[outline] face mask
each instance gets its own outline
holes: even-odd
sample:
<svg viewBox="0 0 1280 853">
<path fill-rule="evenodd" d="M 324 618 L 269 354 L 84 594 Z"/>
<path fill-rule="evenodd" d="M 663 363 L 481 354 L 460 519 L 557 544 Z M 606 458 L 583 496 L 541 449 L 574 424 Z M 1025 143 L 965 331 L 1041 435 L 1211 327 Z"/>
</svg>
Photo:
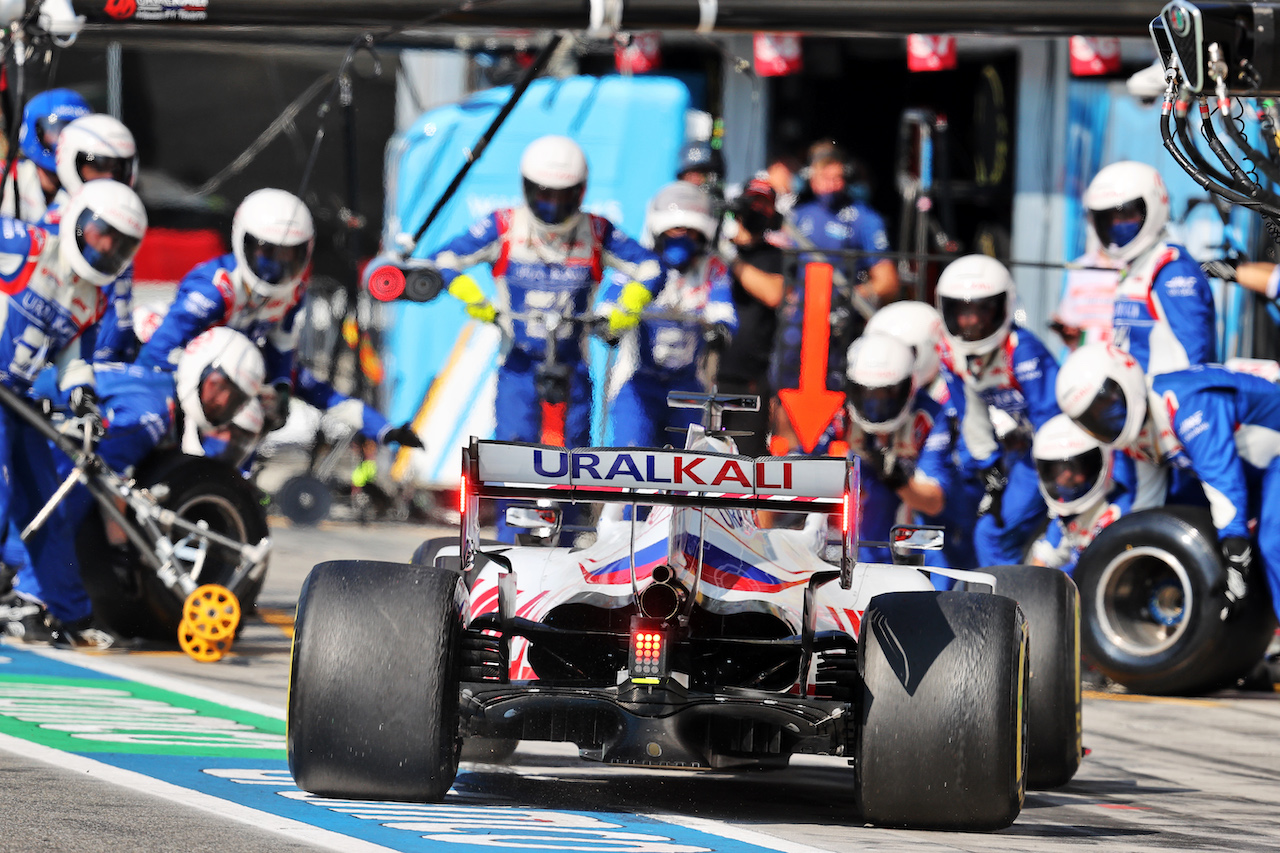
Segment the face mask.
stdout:
<svg viewBox="0 0 1280 853">
<path fill-rule="evenodd" d="M 558 224 L 567 218 L 560 206 L 553 202 L 541 200 L 535 200 L 531 206 L 535 217 L 541 221 L 548 224 Z"/>
<path fill-rule="evenodd" d="M 815 194 L 815 197 L 818 202 L 829 210 L 833 210 L 838 209 L 841 193 L 836 192 Z"/>
<path fill-rule="evenodd" d="M 660 256 L 666 266 L 682 271 L 686 269 L 698 252 L 699 244 L 690 234 L 663 238 Z"/>
<path fill-rule="evenodd" d="M 1111 244 L 1118 248 L 1122 248 L 1127 245 L 1135 239 L 1142 227 L 1142 221 L 1131 221 L 1129 222 L 1121 222 L 1113 224 L 1110 230 Z"/>
</svg>

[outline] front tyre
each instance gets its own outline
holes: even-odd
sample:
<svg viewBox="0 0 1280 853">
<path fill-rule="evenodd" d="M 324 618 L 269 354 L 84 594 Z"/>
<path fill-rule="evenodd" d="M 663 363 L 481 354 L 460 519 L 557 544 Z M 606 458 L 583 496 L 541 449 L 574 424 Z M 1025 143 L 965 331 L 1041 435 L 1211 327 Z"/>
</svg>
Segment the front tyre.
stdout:
<svg viewBox="0 0 1280 853">
<path fill-rule="evenodd" d="M 305 582 L 298 602 L 288 704 L 287 743 L 289 767 L 300 789 L 322 796 L 425 802 L 439 802 L 455 780 L 459 759 L 458 715 L 459 703 L 458 653 L 466 595 L 460 574 L 449 570 L 355 560 L 317 564 Z"/>
</svg>

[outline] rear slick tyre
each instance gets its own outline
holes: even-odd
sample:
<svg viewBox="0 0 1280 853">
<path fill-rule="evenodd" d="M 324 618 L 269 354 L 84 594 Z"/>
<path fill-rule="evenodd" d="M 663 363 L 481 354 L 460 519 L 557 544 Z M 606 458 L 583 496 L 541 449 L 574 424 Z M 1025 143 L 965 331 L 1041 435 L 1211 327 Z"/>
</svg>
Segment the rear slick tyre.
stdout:
<svg viewBox="0 0 1280 853">
<path fill-rule="evenodd" d="M 459 707 L 458 657 L 465 592 L 459 573 L 439 569 L 366 561 L 334 561 L 317 565 L 305 581 L 299 600 L 292 656 L 288 705 L 287 744 L 289 767 L 299 787 L 316 795 L 347 798 L 425 802 L 440 802 L 454 781 L 459 761 L 458 715 Z"/>
<path fill-rule="evenodd" d="M 1082 600 L 1082 643 L 1085 656 L 1108 677 L 1135 692 L 1162 695 L 1188 695 L 1208 692 L 1228 685 L 1249 673 L 1261 660 L 1276 623 L 1258 560 L 1248 581 L 1249 594 L 1224 622 L 1225 577 L 1216 530 L 1208 510 L 1189 507 L 1167 507 L 1128 514 L 1101 531 L 1081 556 L 1074 574 Z"/>
<path fill-rule="evenodd" d="M 996 593 L 1017 600 L 1027 620 L 1030 632 L 1030 681 L 1028 743 L 1028 787 L 1035 789 L 1056 788 L 1069 782 L 1079 768 L 1082 755 L 1080 600 L 1075 584 L 1065 573 L 1057 569 L 1037 566 L 999 566 L 983 569 L 997 578 Z"/>
<path fill-rule="evenodd" d="M 903 592 L 877 595 L 868 606 L 860 630 L 859 655 L 863 679 L 862 720 L 857 747 L 857 796 L 863 820 L 877 825 L 927 829 L 984 831 L 1006 828 L 1018 817 L 1025 797 L 1026 738 L 1029 667 L 1027 622 L 1014 600 L 977 592 Z"/>
</svg>

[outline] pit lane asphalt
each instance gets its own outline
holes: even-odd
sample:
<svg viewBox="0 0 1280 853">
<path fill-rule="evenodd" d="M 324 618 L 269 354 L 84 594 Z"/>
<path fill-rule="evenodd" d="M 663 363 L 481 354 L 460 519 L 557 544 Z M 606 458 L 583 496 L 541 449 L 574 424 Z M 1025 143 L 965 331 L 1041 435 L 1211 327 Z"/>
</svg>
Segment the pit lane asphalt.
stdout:
<svg viewBox="0 0 1280 853">
<path fill-rule="evenodd" d="M 571 747 L 526 744 L 510 767 L 469 766 L 466 788 L 483 793 L 485 804 L 568 810 L 590 809 L 656 815 L 672 823 L 692 823 L 748 845 L 790 851 L 1054 851 L 1086 848 L 1131 851 L 1207 850 L 1270 851 L 1280 848 L 1280 693 L 1225 693 L 1197 699 L 1162 699 L 1086 692 L 1083 741 L 1090 751 L 1073 783 L 1052 792 L 1031 792 L 1015 826 L 994 834 L 928 833 L 854 827 L 850 769 L 838 759 L 800 758 L 786 772 L 699 774 L 604 767 L 578 761 Z M 0 851 L 179 850 L 229 853 L 315 849 L 306 843 L 0 750 Z M 132 667 L 283 709 L 286 698 L 290 626 L 298 589 L 314 562 L 343 557 L 404 561 L 423 538 L 448 532 L 404 525 L 328 524 L 318 529 L 272 528 L 277 545 L 260 605 L 264 618 L 249 623 L 230 656 L 217 664 L 198 664 L 177 653 L 109 653 L 92 658 Z"/>
</svg>

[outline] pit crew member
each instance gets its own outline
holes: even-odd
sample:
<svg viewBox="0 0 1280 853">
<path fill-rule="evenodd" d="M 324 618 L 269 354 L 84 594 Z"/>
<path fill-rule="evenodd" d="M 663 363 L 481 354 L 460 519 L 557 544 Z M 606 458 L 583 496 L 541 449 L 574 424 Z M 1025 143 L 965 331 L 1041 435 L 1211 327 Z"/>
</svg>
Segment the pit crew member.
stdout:
<svg viewBox="0 0 1280 853">
<path fill-rule="evenodd" d="M 1216 318 L 1212 290 L 1200 267 L 1183 246 L 1168 242 L 1169 201 L 1167 191 L 1158 172 L 1151 166 L 1133 161 L 1122 161 L 1105 166 L 1090 183 L 1083 198 L 1091 226 L 1100 240 L 1102 253 L 1123 265 L 1114 305 L 1113 344 L 1132 354 L 1144 371 L 1155 374 L 1217 360 Z"/>
<path fill-rule="evenodd" d="M 111 469 L 121 473 L 136 465 L 160 445 L 178 443 L 187 454 L 202 455 L 201 436 L 225 426 L 259 393 L 265 371 L 259 350 L 242 334 L 226 328 L 214 328 L 197 337 L 186 349 L 175 372 L 129 364 L 101 363 L 94 365 L 98 397 L 107 427 L 95 450 Z M 14 589 L 19 601 L 10 602 L 10 619 L 5 631 L 26 641 L 99 648 L 110 646 L 116 638 L 93 626 L 91 602 L 80 580 L 75 544 L 76 532 L 95 502 L 87 488 L 78 485 L 57 507 L 43 529 L 48 531 L 40 545 L 30 548 L 31 562 L 19 571 Z M 70 474 L 73 464 L 67 456 L 56 452 L 59 479 Z M 65 396 L 56 401 L 65 404 Z"/>
<path fill-rule="evenodd" d="M 1064 413 L 1100 442 L 1122 449 L 1140 460 L 1187 469 L 1199 479 L 1208 498 L 1227 571 L 1226 605 L 1223 619 L 1249 591 L 1250 570 L 1254 557 L 1248 521 L 1257 518 L 1257 544 L 1274 608 L 1280 605 L 1280 450 L 1273 438 L 1280 427 L 1280 388 L 1256 376 L 1232 371 L 1218 365 L 1196 365 L 1180 371 L 1145 377 L 1139 362 L 1131 355 L 1103 345 L 1089 345 L 1070 355 L 1058 377 L 1056 392 Z"/>
<path fill-rule="evenodd" d="M 10 390 L 24 396 L 46 364 L 54 364 L 58 389 L 67 394 L 73 414 L 101 422 L 94 386 L 94 373 L 89 361 L 97 326 L 108 306 L 105 290 L 131 262 L 145 232 L 147 221 L 142 203 L 129 187 L 114 181 L 102 180 L 87 183 L 67 203 L 64 228 L 58 236 L 13 219 L 0 219 L 0 311 L 5 329 L 0 344 L 0 381 Z M 25 527 L 56 487 L 54 463 L 47 440 L 6 407 L 0 407 L 0 529 L 7 540 L 14 529 Z M 42 528 L 28 545 L 38 551 L 49 534 Z"/>
<path fill-rule="evenodd" d="M 1112 450 L 1081 429 L 1067 415 L 1059 414 L 1050 419 L 1035 435 L 1032 449 L 1042 494 L 1049 509 L 1050 522 L 1043 535 L 1032 544 L 1028 563 L 1062 569 L 1071 575 L 1080 555 L 1100 531 L 1131 509 L 1134 495 L 1133 460 L 1121 452 Z"/>
<path fill-rule="evenodd" d="M 638 325 L 640 313 L 663 283 L 659 259 L 602 217 L 580 211 L 588 175 L 586 157 L 576 142 L 564 136 L 544 136 L 529 144 L 520 163 L 525 205 L 494 211 L 430 256 L 443 275 L 450 294 L 464 303 L 471 317 L 484 322 L 499 322 L 510 344 L 498 372 L 496 403 L 498 440 L 532 442 L 540 436 L 541 412 L 534 374 L 548 344 L 543 324 L 505 316 L 511 312 L 552 311 L 568 315 L 584 315 L 592 306 L 606 266 L 629 277 L 608 319 L 610 335 L 616 337 Z M 565 323 L 555 335 L 557 360 L 571 369 L 564 438 L 568 448 L 589 445 L 592 387 L 584 352 L 584 336 L 579 324 Z M 492 266 L 496 288 L 495 302 L 491 302 L 466 270 L 483 262 Z"/>
<path fill-rule="evenodd" d="M 56 153 L 60 132 L 75 119 L 92 114 L 92 110 L 82 96 L 70 89 L 59 88 L 39 92 L 26 103 L 19 133 L 19 149 L 24 158 L 16 164 L 14 183 L 6 182 L 0 211 L 4 216 L 21 218 L 25 222 L 39 223 L 61 189 L 57 173 Z M 14 188 L 16 184 L 18 204 L 15 208 Z"/>
<path fill-rule="evenodd" d="M 915 425 L 925 432 L 911 477 L 897 495 L 917 514 L 916 522 L 946 527 L 942 552 L 925 552 L 925 565 L 942 565 L 958 568 L 970 568 L 976 565 L 972 542 L 972 531 L 983 490 L 974 477 L 963 475 L 959 461 L 961 446 L 954 407 L 950 402 L 950 392 L 941 374 L 938 349 L 944 334 L 942 319 L 934 307 L 919 301 L 899 301 L 878 309 L 867 323 L 865 335 L 887 334 L 910 346 L 914 360 L 914 375 L 917 387 Z M 934 576 L 935 584 L 950 584 L 943 576 Z"/>
<path fill-rule="evenodd" d="M 1031 435 L 1059 411 L 1052 392 L 1058 369 L 1055 359 L 1034 335 L 1014 323 L 1016 287 L 1005 266 L 985 255 L 970 255 L 953 261 L 943 272 L 937 285 L 937 299 L 945 330 L 942 360 L 947 382 L 959 416 L 961 438 L 985 489 L 973 535 L 979 565 L 1019 564 L 1026 543 L 1046 510 L 1031 457 Z"/>
<path fill-rule="evenodd" d="M 662 188 L 651 200 L 647 214 L 648 236 L 665 269 L 665 284 L 649 308 L 663 317 L 644 317 L 636 329 L 621 339 L 608 386 L 613 443 L 619 446 L 660 447 L 672 442 L 672 430 L 683 430 L 698 420 L 697 411 L 667 406 L 668 390 L 701 390 L 698 374 L 699 357 L 706 345 L 725 346 L 738 326 L 733 304 L 731 277 L 724 262 L 708 251 L 717 229 L 710 195 L 699 187 L 679 180 Z M 628 282 L 624 276 L 613 274 L 603 297 L 604 305 L 613 305 Z"/>
<path fill-rule="evenodd" d="M 234 214 L 232 232 L 233 251 L 194 267 L 180 283 L 173 305 L 160 325 L 141 348 L 135 363 L 172 370 L 186 345 L 209 327 L 224 325 L 243 333 L 260 348 L 266 365 L 267 387 L 264 391 L 265 433 L 280 428 L 287 416 L 297 332 L 295 324 L 305 290 L 305 277 L 314 245 L 314 228 L 311 215 L 304 202 L 285 190 L 260 189 L 247 196 Z"/>
<path fill-rule="evenodd" d="M 852 165 L 842 149 L 830 142 L 819 142 L 811 148 L 807 185 L 801 192 L 791 213 L 793 227 L 804 240 L 800 247 L 833 250 L 888 251 L 889 245 L 883 219 L 866 201 L 855 198 L 848 188 Z M 896 262 L 889 259 L 867 256 L 854 260 L 854 272 L 867 274 L 868 282 L 858 287 L 863 298 L 884 303 L 896 298 L 899 288 Z"/>
</svg>

